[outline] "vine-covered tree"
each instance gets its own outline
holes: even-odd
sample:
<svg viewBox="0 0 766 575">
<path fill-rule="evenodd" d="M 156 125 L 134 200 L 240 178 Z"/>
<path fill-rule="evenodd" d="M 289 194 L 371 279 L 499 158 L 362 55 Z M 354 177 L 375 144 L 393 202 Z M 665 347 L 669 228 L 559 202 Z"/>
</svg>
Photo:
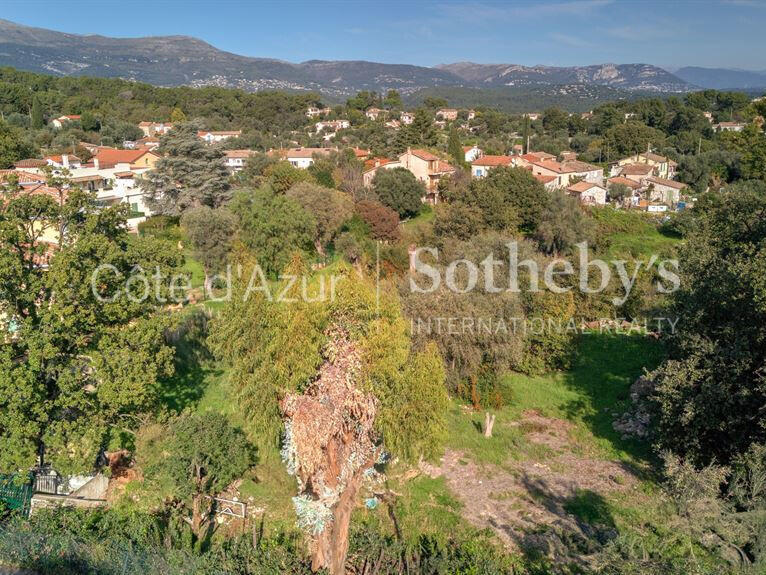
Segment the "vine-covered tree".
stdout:
<svg viewBox="0 0 766 575">
<path fill-rule="evenodd" d="M 294 302 L 268 301 L 260 292 L 255 303 L 235 296 L 212 326 L 211 341 L 214 351 L 231 365 L 231 380 L 237 389 L 246 420 L 264 445 L 274 448 L 284 424 L 282 457 L 298 483 L 299 493 L 294 499 L 299 524 L 309 533 L 314 569 L 327 568 L 334 575 L 344 574 L 350 517 L 357 498 L 374 472 L 373 464 L 386 460 L 385 452 L 410 461 L 437 453 L 444 437 L 447 402 L 442 361 L 432 344 L 416 354 L 411 351 L 406 321 L 402 318 L 396 298 L 384 291 L 376 305 L 376 290 L 371 281 L 348 272 L 337 285 L 334 301 L 307 302 L 299 297 Z M 315 276 L 310 287 L 316 291 L 321 280 Z M 299 287 L 289 294 L 300 296 Z"/>
</svg>

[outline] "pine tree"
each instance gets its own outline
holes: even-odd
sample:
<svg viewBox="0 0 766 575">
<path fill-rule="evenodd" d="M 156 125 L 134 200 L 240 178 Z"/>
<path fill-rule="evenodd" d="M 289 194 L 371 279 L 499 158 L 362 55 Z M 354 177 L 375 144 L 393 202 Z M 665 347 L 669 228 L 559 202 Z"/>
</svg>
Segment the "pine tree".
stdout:
<svg viewBox="0 0 766 575">
<path fill-rule="evenodd" d="M 157 149 L 164 156 L 150 172 L 141 180 L 141 186 L 146 192 L 148 205 L 156 212 L 166 215 L 180 215 L 188 209 L 201 206 L 216 208 L 228 203 L 231 197 L 230 177 L 223 160 L 224 154 L 220 147 L 207 145 L 197 137 L 197 127 L 192 124 L 180 124 L 162 138 L 161 146 Z"/>
</svg>

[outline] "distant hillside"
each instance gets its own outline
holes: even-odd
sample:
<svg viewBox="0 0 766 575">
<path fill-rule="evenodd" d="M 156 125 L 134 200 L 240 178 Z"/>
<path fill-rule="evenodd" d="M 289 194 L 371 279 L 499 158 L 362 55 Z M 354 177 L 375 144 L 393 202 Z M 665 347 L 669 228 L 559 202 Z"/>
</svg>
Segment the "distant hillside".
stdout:
<svg viewBox="0 0 766 575">
<path fill-rule="evenodd" d="M 419 66 L 358 61 L 325 61 L 313 60 L 297 64 L 279 60 L 247 57 L 222 51 L 199 39 L 183 36 L 132 38 L 112 38 L 94 35 L 77 35 L 24 26 L 0 19 L 0 65 L 60 76 L 79 76 L 114 77 L 166 86 L 188 85 L 195 86 L 213 85 L 255 91 L 270 89 L 318 91 L 330 100 L 342 100 L 361 90 L 384 91 L 395 88 L 407 97 L 427 89 L 455 88 L 476 89 L 526 86 L 561 86 L 606 87 L 626 91 L 683 92 L 692 89 L 690 85 L 659 68 L 645 64 L 605 65 L 565 68 L 459 63 L 432 68 Z"/>
<path fill-rule="evenodd" d="M 488 65 L 463 62 L 438 66 L 439 69 L 451 72 L 469 82 L 486 86 L 516 86 L 581 84 L 605 86 L 630 91 L 686 92 L 693 88 L 689 83 L 658 67 L 646 64 L 608 64 L 572 67 L 560 67 L 538 66 L 531 67 L 509 64 L 500 64 Z"/>
<path fill-rule="evenodd" d="M 766 89 L 766 71 L 751 71 L 717 68 L 685 67 L 678 70 L 675 75 L 688 82 L 704 88 L 722 90 L 749 90 L 761 88 Z"/>
<path fill-rule="evenodd" d="M 462 87 L 449 87 L 425 88 L 404 99 L 408 105 L 417 106 L 428 97 L 438 97 L 446 99 L 451 106 L 463 108 L 476 107 L 489 107 L 513 114 L 529 112 L 540 112 L 550 107 L 558 107 L 573 113 L 588 112 L 601 103 L 625 99 L 636 99 L 650 95 L 657 96 L 656 92 L 626 91 L 605 86 L 573 84 L 571 85 L 557 85 L 511 86 L 484 88 Z"/>
</svg>

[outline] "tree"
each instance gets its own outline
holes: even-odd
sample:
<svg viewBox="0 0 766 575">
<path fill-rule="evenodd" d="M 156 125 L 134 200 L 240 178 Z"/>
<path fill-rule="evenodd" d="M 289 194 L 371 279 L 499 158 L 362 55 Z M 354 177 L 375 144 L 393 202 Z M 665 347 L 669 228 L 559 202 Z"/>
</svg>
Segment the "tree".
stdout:
<svg viewBox="0 0 766 575">
<path fill-rule="evenodd" d="M 564 252 L 572 248 L 576 243 L 589 240 L 590 231 L 590 221 L 581 208 L 579 200 L 570 196 L 562 191 L 556 191 L 550 195 L 550 200 L 545 207 L 536 231 L 535 235 L 543 251 L 550 254 Z"/>
<path fill-rule="evenodd" d="M 466 203 L 480 207 L 488 227 L 499 231 L 509 228 L 513 223 L 514 215 L 519 218 L 519 228 L 526 233 L 532 233 L 536 230 L 548 201 L 548 195 L 542 184 L 534 178 L 530 171 L 520 168 L 495 167 L 491 170 L 486 177 L 475 180 L 471 183 L 469 194 L 465 199 Z"/>
<path fill-rule="evenodd" d="M 360 217 L 369 225 L 371 235 L 374 239 L 386 241 L 396 241 L 399 237 L 399 218 L 397 212 L 374 200 L 363 200 L 356 203 L 355 208 Z"/>
<path fill-rule="evenodd" d="M 611 201 L 622 203 L 626 198 L 630 198 L 632 195 L 632 190 L 627 185 L 618 183 L 616 184 L 610 184 L 608 190 L 608 194 Z"/>
<path fill-rule="evenodd" d="M 271 189 L 278 193 L 283 193 L 298 183 L 314 181 L 311 173 L 306 170 L 297 168 L 284 160 L 279 162 L 267 165 L 263 172 L 269 182 Z"/>
<path fill-rule="evenodd" d="M 0 121 L 0 169 L 13 168 L 14 162 L 31 156 L 33 152 L 32 147 L 24 141 L 22 132 L 17 128 L 10 126 L 6 122 Z"/>
<path fill-rule="evenodd" d="M 44 114 L 42 104 L 38 96 L 34 96 L 32 102 L 31 110 L 30 111 L 31 125 L 33 129 L 41 129 L 44 125 Z"/>
<path fill-rule="evenodd" d="M 120 428 L 130 432 L 135 428 L 136 418 L 156 408 L 160 380 L 173 372 L 173 352 L 163 338 L 170 319 L 154 313 L 169 293 L 163 284 L 144 292 L 143 282 L 127 284 L 125 280 L 138 270 L 156 270 L 166 277 L 178 269 L 181 260 L 174 247 L 158 240 L 131 237 L 125 224 L 126 206 L 98 209 L 92 198 L 70 186 L 63 205 L 49 196 L 5 191 L 0 216 L 0 307 L 3 311 L 3 329 L 16 334 L 0 350 L 0 469 L 30 469 L 40 456 L 62 474 L 93 470 L 101 448 L 110 443 L 120 446 Z M 44 240 L 47 233 L 60 228 L 66 231 L 55 251 Z"/>
<path fill-rule="evenodd" d="M 656 410 L 658 443 L 699 465 L 715 461 L 725 463 L 748 450 L 752 444 L 766 442 L 763 414 L 766 409 L 766 386 L 763 373 L 766 366 L 766 295 L 763 270 L 766 263 L 766 185 L 759 183 L 737 184 L 715 194 L 705 194 L 695 207 L 695 225 L 691 226 L 680 254 L 680 287 L 673 295 L 674 313 L 680 320 L 672 342 L 671 358 L 653 374 L 656 385 L 653 399 Z"/>
<path fill-rule="evenodd" d="M 453 127 L 449 132 L 447 151 L 457 166 L 463 166 L 466 164 L 463 150 L 457 130 Z"/>
<path fill-rule="evenodd" d="M 398 91 L 392 89 L 388 90 L 384 99 L 383 104 L 385 108 L 394 110 L 401 109 L 402 105 L 402 101 L 401 96 Z"/>
<path fill-rule="evenodd" d="M 187 120 L 186 116 L 182 110 L 178 107 L 174 107 L 170 115 L 170 120 L 173 124 L 177 124 L 186 122 Z"/>
<path fill-rule="evenodd" d="M 434 125 L 432 112 L 426 109 L 420 108 L 415 111 L 415 117 L 412 124 L 408 125 L 406 130 L 402 130 L 407 136 L 409 144 L 419 146 L 432 147 L 436 145 L 438 140 Z"/>
<path fill-rule="evenodd" d="M 410 171 L 404 168 L 385 169 L 377 171 L 372 183 L 373 190 L 380 202 L 397 212 L 402 219 L 417 215 L 422 207 L 422 199 L 426 195 L 425 187 L 422 182 L 418 181 Z"/>
<path fill-rule="evenodd" d="M 254 191 L 244 190 L 236 195 L 231 209 L 239 217 L 240 231 L 240 238 L 245 245 L 253 251 L 264 272 L 275 278 L 283 271 L 295 252 L 311 253 L 316 235 L 316 220 L 296 201 L 265 187 Z"/>
<path fill-rule="evenodd" d="M 665 137 L 664 133 L 659 130 L 649 127 L 642 123 L 634 121 L 619 124 L 608 129 L 604 136 L 604 145 L 608 151 L 608 155 L 607 160 L 616 156 L 623 156 L 645 152 L 650 145 L 656 146 L 660 146 L 664 143 Z"/>
<path fill-rule="evenodd" d="M 288 190 L 287 197 L 293 199 L 312 215 L 316 223 L 313 241 L 316 250 L 320 255 L 325 256 L 324 246 L 334 240 L 340 229 L 342 224 L 353 215 L 353 200 L 343 192 L 324 187 L 319 185 L 303 182 L 297 184 Z"/>
<path fill-rule="evenodd" d="M 374 465 L 386 452 L 410 462 L 437 452 L 445 437 L 448 400 L 443 384 L 444 374 L 441 360 L 433 344 L 418 352 L 413 352 L 395 295 L 383 289 L 377 299 L 374 283 L 351 272 L 339 282 L 335 300 L 309 303 L 299 299 L 291 304 L 261 298 L 254 304 L 241 302 L 239 296 L 232 299 L 212 325 L 211 342 L 215 352 L 231 364 L 231 380 L 239 392 L 247 421 L 266 445 L 273 445 L 283 424 L 282 457 L 289 472 L 296 477 L 299 492 L 294 501 L 299 524 L 309 534 L 313 569 L 327 568 L 334 575 L 344 574 L 350 518 L 367 476 L 375 475 Z"/>
<path fill-rule="evenodd" d="M 167 215 L 180 215 L 188 209 L 201 206 L 216 208 L 226 204 L 232 197 L 229 175 L 223 160 L 224 152 L 216 146 L 209 146 L 197 137 L 197 127 L 192 124 L 180 124 L 161 138 L 161 144 L 157 151 L 163 156 L 157 163 L 154 169 L 146 173 L 140 180 L 140 185 L 145 192 L 147 203 L 154 211 Z"/>
<path fill-rule="evenodd" d="M 189 514 L 183 517 L 190 525 L 199 546 L 203 541 L 203 536 L 215 526 L 210 497 L 218 494 L 246 472 L 255 462 L 255 452 L 242 431 L 232 426 L 224 415 L 209 411 L 198 414 L 183 414 L 165 426 L 154 425 L 142 430 L 137 442 L 137 460 L 142 469 L 146 481 L 155 494 L 180 501 Z"/>
<path fill-rule="evenodd" d="M 208 294 L 212 289 L 211 281 L 212 275 L 222 270 L 227 262 L 227 257 L 230 252 L 237 225 L 236 217 L 226 208 L 213 209 L 207 206 L 201 206 L 186 211 L 181 218 L 180 222 L 193 247 L 195 258 L 201 262 L 205 273 L 205 290 Z"/>
<path fill-rule="evenodd" d="M 542 121 L 545 131 L 551 133 L 567 130 L 568 128 L 569 114 L 558 108 L 549 108 L 544 111 Z"/>
<path fill-rule="evenodd" d="M 101 123 L 97 117 L 93 113 L 89 111 L 85 111 L 81 116 L 80 123 L 82 130 L 87 131 L 99 131 L 101 127 Z"/>
</svg>

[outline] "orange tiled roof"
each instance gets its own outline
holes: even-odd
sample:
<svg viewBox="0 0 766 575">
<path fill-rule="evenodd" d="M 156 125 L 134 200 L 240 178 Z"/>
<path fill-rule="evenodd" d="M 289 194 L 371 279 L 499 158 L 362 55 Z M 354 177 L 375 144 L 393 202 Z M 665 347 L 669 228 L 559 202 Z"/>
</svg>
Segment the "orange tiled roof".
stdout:
<svg viewBox="0 0 766 575">
<path fill-rule="evenodd" d="M 410 149 L 411 154 L 421 159 L 428 161 L 434 161 L 439 160 L 439 157 L 425 150 L 419 149 Z"/>
<path fill-rule="evenodd" d="M 507 166 L 512 164 L 513 158 L 514 157 L 502 155 L 486 155 L 482 157 L 475 160 L 471 165 L 480 166 L 494 167 L 499 166 Z"/>
<path fill-rule="evenodd" d="M 581 193 L 591 189 L 591 188 L 596 187 L 602 189 L 604 188 L 599 185 L 592 182 L 584 181 L 580 181 L 568 187 L 567 190 L 572 192 Z"/>
<path fill-rule="evenodd" d="M 111 167 L 117 164 L 125 163 L 132 164 L 145 155 L 153 152 L 146 149 L 128 150 L 123 150 L 112 148 L 102 148 L 97 151 L 95 157 L 99 163 L 99 168 L 104 168 Z"/>
<path fill-rule="evenodd" d="M 607 180 L 608 184 L 621 184 L 626 186 L 632 189 L 636 189 L 640 188 L 640 184 L 633 180 L 620 176 L 610 178 Z"/>
</svg>

